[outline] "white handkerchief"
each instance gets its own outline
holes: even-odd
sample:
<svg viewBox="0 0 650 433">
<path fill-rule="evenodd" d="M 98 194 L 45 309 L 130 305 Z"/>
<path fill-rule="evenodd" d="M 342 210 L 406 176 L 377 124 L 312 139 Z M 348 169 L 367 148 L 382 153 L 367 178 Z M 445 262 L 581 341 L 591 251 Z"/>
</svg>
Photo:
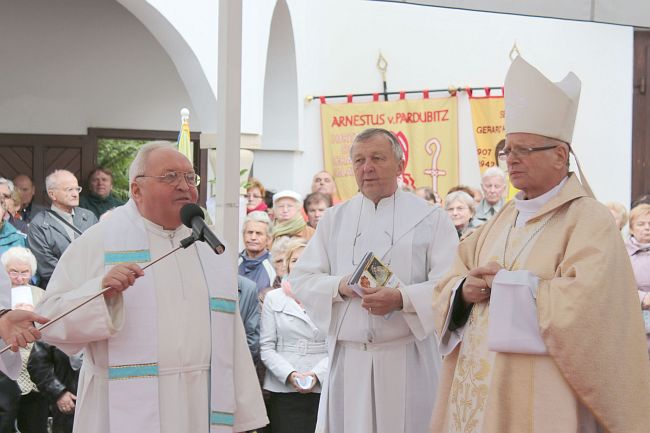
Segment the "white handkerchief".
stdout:
<svg viewBox="0 0 650 433">
<path fill-rule="evenodd" d="M 488 349 L 493 351 L 528 354 L 544 354 L 548 353 L 540 333 L 536 305 L 533 293 L 537 289 L 539 278 L 532 273 L 524 270 L 514 271 L 501 270 L 496 275 L 493 281 L 489 309 L 488 340 Z"/>
<path fill-rule="evenodd" d="M 34 304 L 31 287 L 24 285 L 22 286 L 18 286 L 11 289 L 11 308 L 14 310 L 17 304 L 28 304 L 33 306 Z"/>
<path fill-rule="evenodd" d="M 296 379 L 296 383 L 299 384 L 297 385 L 303 389 L 309 389 L 312 387 L 313 381 L 313 377 L 311 376 L 305 376 L 301 377 L 297 377 Z"/>
</svg>

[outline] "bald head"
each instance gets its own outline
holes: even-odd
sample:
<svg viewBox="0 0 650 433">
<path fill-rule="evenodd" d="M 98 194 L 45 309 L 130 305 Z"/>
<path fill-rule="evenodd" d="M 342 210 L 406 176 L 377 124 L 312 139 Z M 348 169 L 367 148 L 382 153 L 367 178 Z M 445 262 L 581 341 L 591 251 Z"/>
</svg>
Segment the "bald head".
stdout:
<svg viewBox="0 0 650 433">
<path fill-rule="evenodd" d="M 21 199 L 21 209 L 27 206 L 32 202 L 35 192 L 35 188 L 31 178 L 24 174 L 20 174 L 14 178 L 14 182 L 15 188 L 19 191 Z"/>
<path fill-rule="evenodd" d="M 46 187 L 48 195 L 54 206 L 67 213 L 71 213 L 73 208 L 77 207 L 79 203 L 79 194 L 81 190 L 78 184 L 78 180 L 73 173 L 67 170 L 57 170 L 46 177 Z"/>
</svg>

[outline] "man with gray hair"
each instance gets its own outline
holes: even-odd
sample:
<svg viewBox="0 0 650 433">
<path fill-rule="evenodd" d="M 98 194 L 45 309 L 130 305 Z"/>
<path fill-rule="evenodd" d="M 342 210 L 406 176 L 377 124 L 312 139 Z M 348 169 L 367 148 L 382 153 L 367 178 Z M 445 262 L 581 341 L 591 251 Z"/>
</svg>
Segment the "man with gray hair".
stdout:
<svg viewBox="0 0 650 433">
<path fill-rule="evenodd" d="M 650 369 L 637 288 L 629 257 L 608 209 L 596 201 L 578 163 L 579 178 L 568 166 L 581 87 L 579 78 L 571 72 L 561 82 L 553 82 L 519 56 L 514 59 L 505 78 L 505 153 L 511 184 L 521 191 L 494 217 L 461 243 L 453 268 L 435 287 L 436 330 L 444 357 L 440 392 L 433 418 L 432 433 L 576 432 L 585 433 L 647 433 L 650 408 Z"/>
<path fill-rule="evenodd" d="M 233 255 L 218 255 L 203 241 L 175 251 L 171 256 L 143 271 L 144 266 L 178 248 L 193 232 L 181 222 L 180 209 L 198 200 L 199 177 L 188 159 L 167 142 L 152 142 L 140 148 L 129 170 L 131 200 L 119 207 L 70 246 L 57 266 L 39 310 L 52 318 L 107 288 L 111 289 L 44 331 L 43 340 L 70 354 L 84 349 L 85 359 L 80 373 L 78 409 L 75 414 L 74 433 L 155 433 L 200 432 L 228 433 L 252 430 L 268 423 L 238 307 L 237 282 Z"/>
<path fill-rule="evenodd" d="M 507 184 L 505 174 L 499 167 L 490 167 L 482 174 L 481 181 L 481 186 L 484 197 L 476 208 L 474 219 L 478 225 L 486 222 L 497 213 L 500 211 L 504 204 L 504 193 Z"/>
<path fill-rule="evenodd" d="M 41 279 L 40 286 L 45 289 L 54 269 L 63 253 L 74 239 L 78 237 L 90 227 L 96 223 L 97 219 L 91 211 L 78 207 L 81 189 L 74 174 L 67 170 L 56 170 L 46 177 L 46 189 L 52 204 L 50 209 L 40 212 L 33 217 L 28 230 L 28 243 L 29 247 L 36 257 L 38 265 L 38 274 Z"/>
<path fill-rule="evenodd" d="M 247 278 L 255 282 L 258 293 L 264 289 L 272 286 L 276 273 L 272 264 L 268 246 L 271 234 L 271 223 L 267 213 L 263 211 L 255 211 L 248 214 L 244 222 L 242 234 L 245 248 L 239 255 L 239 275 Z"/>
<path fill-rule="evenodd" d="M 445 211 L 399 189 L 397 179 L 405 167 L 402 148 L 394 135 L 385 129 L 367 129 L 354 139 L 349 152 L 360 193 L 343 203 L 327 210 L 318 225 L 315 234 L 291 273 L 290 280 L 296 296 L 320 331 L 328 334 L 329 376 L 323 385 L 316 431 L 331 433 L 421 433 L 427 431 L 438 385 L 438 369 L 441 361 L 433 334 L 434 319 L 431 304 L 434 284 L 450 267 L 458 239 L 454 226 Z M 398 287 L 381 287 L 353 288 L 348 285 L 349 278 L 369 251 L 391 269 L 401 283 Z"/>
</svg>

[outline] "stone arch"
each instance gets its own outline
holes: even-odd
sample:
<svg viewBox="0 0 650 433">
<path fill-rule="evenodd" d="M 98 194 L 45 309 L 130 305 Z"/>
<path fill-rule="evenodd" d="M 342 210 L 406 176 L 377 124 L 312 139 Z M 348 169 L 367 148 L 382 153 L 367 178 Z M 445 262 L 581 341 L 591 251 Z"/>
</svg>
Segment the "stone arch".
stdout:
<svg viewBox="0 0 650 433">
<path fill-rule="evenodd" d="M 278 0 L 272 16 L 270 30 L 266 63 L 266 69 L 264 86 L 262 148 L 266 150 L 299 150 L 299 114 L 298 79 L 294 34 L 290 12 L 286 0 Z"/>
<path fill-rule="evenodd" d="M 160 44 L 174 64 L 196 111 L 191 115 L 199 118 L 202 132 L 215 132 L 217 127 L 217 104 L 215 94 L 195 53 L 172 23 L 157 9 L 148 2 L 139 0 L 117 0 L 120 4 L 138 19 L 149 31 Z"/>
</svg>

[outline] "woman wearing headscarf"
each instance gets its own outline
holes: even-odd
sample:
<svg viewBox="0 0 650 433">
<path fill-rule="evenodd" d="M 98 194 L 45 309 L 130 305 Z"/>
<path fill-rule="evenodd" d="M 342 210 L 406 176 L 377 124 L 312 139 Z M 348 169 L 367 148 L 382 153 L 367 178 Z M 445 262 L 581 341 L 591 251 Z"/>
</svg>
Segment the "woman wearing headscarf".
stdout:
<svg viewBox="0 0 650 433">
<path fill-rule="evenodd" d="M 314 235 L 315 231 L 312 227 L 308 226 L 300 211 L 302 204 L 302 197 L 299 193 L 288 190 L 284 190 L 273 195 L 273 207 L 275 218 L 273 229 L 273 242 L 281 237 L 286 236 L 293 238 L 298 237 L 308 240 Z"/>
</svg>

